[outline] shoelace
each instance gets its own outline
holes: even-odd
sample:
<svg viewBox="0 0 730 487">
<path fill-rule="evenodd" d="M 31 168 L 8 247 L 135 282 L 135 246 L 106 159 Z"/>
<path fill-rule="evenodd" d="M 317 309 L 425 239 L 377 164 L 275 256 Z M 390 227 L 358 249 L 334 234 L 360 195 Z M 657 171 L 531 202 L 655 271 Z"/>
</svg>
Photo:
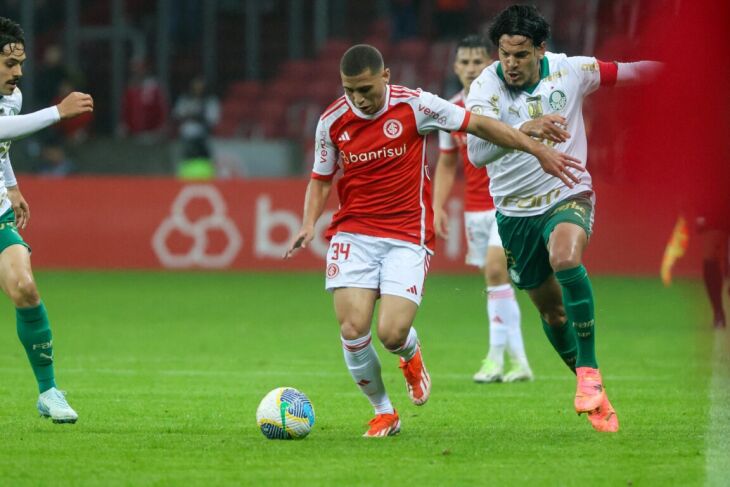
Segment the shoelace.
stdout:
<svg viewBox="0 0 730 487">
<path fill-rule="evenodd" d="M 65 399 L 65 391 L 56 390 L 48 399 L 54 406 L 65 408 L 69 407 L 67 402 Z"/>
<path fill-rule="evenodd" d="M 380 414 L 368 422 L 368 424 L 372 427 L 379 425 L 388 426 L 389 421 L 389 417 L 394 416 L 394 414 Z"/>
<path fill-rule="evenodd" d="M 419 376 L 418 372 L 414 371 L 410 365 L 413 360 L 412 358 L 410 362 L 403 361 L 399 364 L 399 368 L 403 370 L 404 375 L 409 383 L 413 383 L 419 380 Z"/>
</svg>

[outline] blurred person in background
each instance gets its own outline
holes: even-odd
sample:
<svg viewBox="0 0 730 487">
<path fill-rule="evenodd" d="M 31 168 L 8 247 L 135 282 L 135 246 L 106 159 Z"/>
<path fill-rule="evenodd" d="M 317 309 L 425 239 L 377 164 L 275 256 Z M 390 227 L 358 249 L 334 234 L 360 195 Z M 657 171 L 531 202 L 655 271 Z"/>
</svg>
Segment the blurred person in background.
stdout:
<svg viewBox="0 0 730 487">
<path fill-rule="evenodd" d="M 718 329 L 725 329 L 727 324 L 723 301 L 723 287 L 725 279 L 729 276 L 730 244 L 730 207 L 726 206 L 718 206 L 710 209 L 705 209 L 704 214 L 696 218 L 696 227 L 701 239 L 703 263 L 702 261 L 702 274 L 706 291 L 713 313 L 713 328 Z"/>
<path fill-rule="evenodd" d="M 18 115 L 22 105 L 22 94 L 17 86 L 22 76 L 22 66 L 26 59 L 24 35 L 19 25 L 9 19 L 0 17 L 0 142 L 0 271 L 0 285 L 3 291 L 12 301 L 16 309 L 16 322 L 18 336 L 25 349 L 38 385 L 39 393 L 37 408 L 40 414 L 58 423 L 75 423 L 78 416 L 65 399 L 65 395 L 56 388 L 52 336 L 47 312 L 39 294 L 33 275 L 30 258 L 30 248 L 18 232 L 28 225 L 30 215 L 29 206 L 21 193 L 10 162 L 9 152 L 11 141 L 28 135 L 64 119 L 73 117 L 93 110 L 93 100 L 89 95 L 73 92 L 59 104 L 27 115 Z"/>
<path fill-rule="evenodd" d="M 434 178 L 434 225 L 437 236 L 447 239 L 449 226 L 448 213 L 445 207 L 456 177 L 458 157 L 460 153 L 465 177 L 464 220 L 467 245 L 466 263 L 481 269 L 485 279 L 487 300 L 487 313 L 489 329 L 489 351 L 473 379 L 479 383 L 510 382 L 532 380 L 533 376 L 525 352 L 521 329 L 521 318 L 519 306 L 509 279 L 506 259 L 497 228 L 495 208 L 489 190 L 489 179 L 485 168 L 477 168 L 469 162 L 465 132 L 451 132 L 439 131 L 439 155 Z M 464 89 L 448 101 L 463 107 L 471 84 L 491 62 L 486 39 L 476 34 L 464 38 L 457 44 L 454 71 Z M 509 355 L 510 368 L 505 372 L 504 353 Z"/>
<path fill-rule="evenodd" d="M 88 138 L 90 131 L 90 126 L 94 119 L 94 112 L 87 112 L 73 118 L 64 119 L 53 129 L 60 134 L 63 142 L 68 142 L 74 145 L 83 142 Z M 52 104 L 58 104 L 70 94 L 75 91 L 75 84 L 70 78 L 64 78 L 59 85 L 56 96 L 52 100 Z"/>
<path fill-rule="evenodd" d="M 435 0 L 434 18 L 438 33 L 439 38 L 446 39 L 457 39 L 463 37 L 466 33 L 465 29 L 468 24 L 470 0 Z"/>
<path fill-rule="evenodd" d="M 573 407 L 579 414 L 586 413 L 593 428 L 603 432 L 614 432 L 619 430 L 618 419 L 605 391 L 595 352 L 595 316 L 592 286 L 581 260 L 592 230 L 595 199 L 590 173 L 582 171 L 575 186 L 544 174 L 534 158 L 527 154 L 508 150 L 476 137 L 468 136 L 468 158 L 479 167 L 487 166 L 490 179 L 490 190 L 497 208 L 498 229 L 506 252 L 510 277 L 518 288 L 526 290 L 540 314 L 546 335 L 562 359 L 578 377 Z M 633 63 L 602 62 L 593 57 L 574 57 L 546 52 L 546 43 L 550 34 L 550 27 L 535 6 L 513 5 L 496 16 L 489 29 L 489 37 L 498 48 L 499 60 L 484 71 L 472 84 L 467 101 L 467 109 L 502 121 L 551 146 L 556 146 L 584 162 L 588 153 L 582 110 L 584 97 L 601 87 L 634 84 L 651 81 L 659 70 L 658 63 L 644 61 Z"/>
<path fill-rule="evenodd" d="M 35 87 L 37 101 L 42 106 L 46 106 L 52 103 L 57 96 L 61 85 L 65 80 L 69 80 L 72 76 L 63 59 L 63 52 L 61 47 L 57 44 L 50 44 L 44 51 L 42 60 L 36 73 L 38 80 Z"/>
<path fill-rule="evenodd" d="M 173 109 L 173 119 L 178 125 L 178 134 L 182 147 L 182 158 L 177 171 L 179 177 L 185 179 L 210 179 L 215 176 L 215 172 L 209 140 L 211 130 L 218 122 L 220 118 L 220 104 L 217 97 L 208 92 L 205 80 L 199 76 L 191 80 L 188 91 L 179 97 Z"/>
<path fill-rule="evenodd" d="M 296 250 L 306 246 L 313 240 L 315 224 L 323 211 L 337 171 L 344 173 L 337 183 L 340 206 L 327 232 L 330 244 L 327 256 L 326 289 L 332 293 L 345 361 L 351 376 L 372 405 L 375 415 L 364 437 L 390 437 L 400 432 L 400 419 L 385 390 L 379 358 L 371 341 L 371 324 L 378 298 L 377 334 L 385 349 L 398 356 L 410 400 L 417 406 L 425 404 L 431 393 L 431 379 L 424 365 L 418 336 L 412 325 L 422 298 L 424 284 L 434 246 L 433 214 L 428 166 L 425 155 L 425 140 L 428 133 L 437 130 L 463 130 L 502 145 L 535 154 L 548 172 L 568 181 L 568 167 L 581 168 L 574 159 L 557 152 L 504 124 L 469 112 L 430 93 L 389 84 L 390 74 L 379 51 L 370 45 L 355 45 L 341 57 L 340 74 L 345 93 L 325 110 L 317 126 L 313 169 L 305 197 L 303 223 L 284 257 L 290 258 Z"/>
<path fill-rule="evenodd" d="M 148 72 L 147 63 L 141 59 L 133 59 L 130 64 L 130 80 L 123 94 L 122 103 L 122 120 L 117 133 L 122 136 L 137 136 L 146 139 L 154 140 L 163 135 L 166 125 L 169 111 L 167 99 L 158 80 Z"/>
<path fill-rule="evenodd" d="M 40 175 L 50 177 L 65 177 L 72 173 L 74 169 L 74 164 L 68 156 L 64 146 L 63 136 L 53 131 L 49 131 L 48 136 L 43 139 L 40 152 L 40 156 L 34 166 L 34 172 Z"/>
<path fill-rule="evenodd" d="M 421 3 L 417 0 L 393 0 L 390 7 L 391 11 L 392 31 L 392 41 L 397 42 L 406 39 L 412 38 L 418 35 L 418 13 Z"/>
</svg>

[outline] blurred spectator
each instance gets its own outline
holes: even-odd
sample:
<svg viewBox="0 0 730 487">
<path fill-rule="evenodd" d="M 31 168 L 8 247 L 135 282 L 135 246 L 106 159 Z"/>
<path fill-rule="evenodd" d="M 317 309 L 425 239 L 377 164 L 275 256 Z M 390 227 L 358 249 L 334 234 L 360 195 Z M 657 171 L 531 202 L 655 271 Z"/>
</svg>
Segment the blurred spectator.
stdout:
<svg viewBox="0 0 730 487">
<path fill-rule="evenodd" d="M 393 0 L 391 4 L 392 25 L 393 29 L 392 36 L 393 41 L 398 41 L 414 37 L 418 35 L 418 22 L 419 0 Z"/>
<path fill-rule="evenodd" d="M 173 118 L 179 125 L 179 139 L 182 144 L 182 161 L 178 170 L 178 175 L 183 178 L 190 179 L 206 179 L 214 177 L 214 171 L 209 143 L 209 138 L 211 130 L 218 122 L 220 118 L 220 105 L 217 97 L 208 92 L 205 80 L 199 76 L 191 80 L 188 91 L 179 97 L 173 109 Z"/>
<path fill-rule="evenodd" d="M 70 71 L 64 64 L 63 57 L 63 52 L 60 46 L 56 44 L 50 44 L 44 51 L 43 58 L 36 77 L 36 95 L 39 106 L 49 106 L 58 94 L 60 86 L 63 80 L 72 78 Z"/>
<path fill-rule="evenodd" d="M 51 177 L 63 177 L 72 173 L 74 169 L 74 164 L 68 157 L 65 150 L 62 137 L 54 132 L 49 132 L 42 146 L 39 157 L 33 170 L 40 175 Z"/>
<path fill-rule="evenodd" d="M 92 111 L 73 118 L 61 120 L 54 129 L 68 141 L 74 143 L 79 143 L 84 141 L 88 138 L 89 132 L 89 127 L 94 117 Z M 68 79 L 63 79 L 60 83 L 55 97 L 51 103 L 55 105 L 59 103 L 68 95 L 76 89 L 72 81 Z"/>
<path fill-rule="evenodd" d="M 469 26 L 468 21 L 469 0 L 436 0 L 434 14 L 439 38 L 446 39 L 444 38 L 453 39 L 464 37 Z"/>
<path fill-rule="evenodd" d="M 203 18 L 202 3 L 200 0 L 175 0 L 175 6 L 171 13 L 171 31 L 177 47 L 183 49 L 190 47 L 200 42 L 200 38 L 202 34 L 202 16 Z"/>
<path fill-rule="evenodd" d="M 155 136 L 161 135 L 165 128 L 167 119 L 168 105 L 165 95 L 157 79 L 148 73 L 146 61 L 137 59 L 131 62 L 129 83 L 123 95 L 122 104 L 122 118 L 118 133 L 122 135 Z"/>
</svg>

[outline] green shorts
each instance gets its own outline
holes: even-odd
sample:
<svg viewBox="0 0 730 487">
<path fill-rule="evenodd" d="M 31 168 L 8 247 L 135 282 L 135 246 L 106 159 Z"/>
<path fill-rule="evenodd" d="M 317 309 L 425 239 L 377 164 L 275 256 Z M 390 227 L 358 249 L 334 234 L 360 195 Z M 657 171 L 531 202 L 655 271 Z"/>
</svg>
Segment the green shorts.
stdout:
<svg viewBox="0 0 730 487">
<path fill-rule="evenodd" d="M 12 245 L 18 244 L 24 246 L 30 250 L 30 246 L 23 240 L 16 227 L 15 222 L 15 215 L 13 210 L 9 209 L 0 216 L 0 253 L 6 248 Z"/>
<path fill-rule="evenodd" d="M 572 223 L 584 229 L 588 237 L 590 237 L 593 220 L 593 205 L 590 193 L 584 193 L 568 198 L 557 203 L 541 215 L 522 217 L 510 217 L 497 212 L 498 229 L 506 255 L 510 278 L 518 289 L 533 289 L 541 285 L 553 272 L 549 259 L 547 246 L 551 233 L 559 223 Z"/>
</svg>

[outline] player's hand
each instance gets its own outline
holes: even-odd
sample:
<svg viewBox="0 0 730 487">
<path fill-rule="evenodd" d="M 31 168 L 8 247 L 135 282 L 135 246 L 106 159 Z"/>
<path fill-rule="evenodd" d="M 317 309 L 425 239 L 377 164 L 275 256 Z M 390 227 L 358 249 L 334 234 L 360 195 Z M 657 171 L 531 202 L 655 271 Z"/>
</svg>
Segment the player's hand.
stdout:
<svg viewBox="0 0 730 487">
<path fill-rule="evenodd" d="M 27 226 L 30 218 L 30 213 L 29 206 L 18 188 L 14 187 L 7 190 L 7 194 L 8 198 L 11 203 L 11 206 L 15 214 L 15 222 L 16 228 L 23 229 Z"/>
<path fill-rule="evenodd" d="M 584 172 L 585 168 L 580 164 L 580 160 L 568 155 L 543 145 L 543 149 L 539 153 L 535 154 L 543 170 L 547 173 L 558 178 L 569 188 L 573 188 L 575 183 L 580 183 L 580 178 L 573 172 L 569 169 L 573 169 L 578 172 Z"/>
<path fill-rule="evenodd" d="M 448 219 L 448 214 L 441 208 L 434 208 L 434 223 L 435 231 L 437 236 L 443 239 L 448 239 L 448 228 L 449 224 Z"/>
<path fill-rule="evenodd" d="M 557 114 L 549 114 L 524 123 L 519 130 L 532 137 L 548 140 L 557 143 L 561 143 L 570 138 L 570 133 L 565 128 L 567 125 L 567 119 Z"/>
<path fill-rule="evenodd" d="M 84 113 L 92 112 L 94 107 L 93 98 L 88 94 L 77 92 L 72 92 L 63 99 L 57 106 L 61 119 L 73 118 Z"/>
<path fill-rule="evenodd" d="M 286 259 L 291 258 L 296 251 L 300 248 L 306 248 L 309 243 L 313 240 L 314 236 L 314 232 L 313 228 L 309 227 L 307 228 L 303 227 L 294 239 L 290 245 L 289 248 L 282 258 Z"/>
</svg>

